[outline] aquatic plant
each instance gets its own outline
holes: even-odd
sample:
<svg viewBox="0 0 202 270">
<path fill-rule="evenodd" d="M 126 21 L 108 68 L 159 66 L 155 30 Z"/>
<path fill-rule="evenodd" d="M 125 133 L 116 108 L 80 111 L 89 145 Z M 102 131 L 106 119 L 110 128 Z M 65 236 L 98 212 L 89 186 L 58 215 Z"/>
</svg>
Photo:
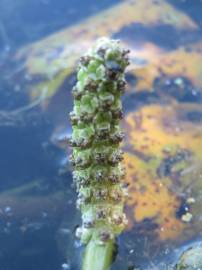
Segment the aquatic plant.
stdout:
<svg viewBox="0 0 202 270">
<path fill-rule="evenodd" d="M 123 230 L 128 222 L 123 211 L 125 198 L 127 194 L 127 190 L 122 180 L 124 176 L 124 169 L 121 164 L 123 157 L 123 153 L 120 148 L 120 143 L 123 138 L 123 133 L 120 128 L 119 123 L 123 115 L 122 111 L 121 96 L 124 91 L 125 86 L 124 71 L 129 63 L 127 50 L 122 49 L 118 41 L 105 38 L 101 38 L 95 44 L 80 60 L 79 64 L 77 77 L 78 81 L 73 89 L 74 103 L 73 111 L 69 114 L 72 125 L 72 135 L 68 142 L 73 148 L 72 154 L 70 160 L 74 169 L 73 174 L 73 179 L 78 193 L 77 206 L 81 211 L 82 215 L 82 226 L 77 229 L 76 234 L 80 239 L 82 243 L 86 245 L 83 262 L 83 270 L 101 270 L 109 269 L 113 258 L 113 253 L 115 249 L 115 239 Z"/>
</svg>

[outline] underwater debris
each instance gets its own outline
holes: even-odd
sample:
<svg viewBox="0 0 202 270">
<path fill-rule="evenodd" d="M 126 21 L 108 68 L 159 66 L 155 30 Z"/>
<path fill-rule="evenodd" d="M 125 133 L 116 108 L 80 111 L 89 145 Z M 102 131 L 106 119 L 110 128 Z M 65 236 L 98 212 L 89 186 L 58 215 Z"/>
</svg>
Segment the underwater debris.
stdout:
<svg viewBox="0 0 202 270">
<path fill-rule="evenodd" d="M 61 266 L 63 270 L 67 270 L 70 269 L 70 265 L 66 263 L 63 263 Z"/>
<path fill-rule="evenodd" d="M 191 204 L 195 203 L 195 199 L 191 197 L 187 199 L 187 203 L 190 204 Z"/>
<path fill-rule="evenodd" d="M 193 215 L 191 213 L 187 212 L 186 214 L 182 215 L 182 218 L 181 216 L 182 221 L 186 222 L 187 223 L 191 222 L 191 221 L 193 217 Z"/>
</svg>

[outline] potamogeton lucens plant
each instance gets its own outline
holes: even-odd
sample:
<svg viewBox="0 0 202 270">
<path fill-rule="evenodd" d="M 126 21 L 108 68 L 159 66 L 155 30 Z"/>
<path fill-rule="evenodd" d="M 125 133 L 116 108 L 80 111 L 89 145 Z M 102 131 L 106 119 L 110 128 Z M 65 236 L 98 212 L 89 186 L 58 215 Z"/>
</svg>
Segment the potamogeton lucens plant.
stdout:
<svg viewBox="0 0 202 270">
<path fill-rule="evenodd" d="M 77 206 L 81 211 L 82 215 L 82 226 L 77 229 L 76 234 L 86 246 L 83 264 L 83 269 L 93 270 L 108 269 L 112 261 L 115 239 L 123 230 L 127 224 L 127 220 L 123 210 L 125 198 L 127 191 L 123 181 L 124 173 L 124 169 L 121 163 L 124 154 L 120 148 L 120 144 L 123 138 L 123 134 L 120 128 L 120 120 L 123 115 L 122 111 L 121 96 L 124 91 L 126 83 L 124 76 L 124 71 L 129 63 L 128 54 L 129 51 L 121 48 L 119 41 L 106 38 L 101 38 L 81 58 L 79 62 L 77 78 L 77 82 L 72 91 L 74 99 L 74 106 L 73 110 L 70 114 L 70 118 L 72 125 L 72 135 L 69 142 L 73 149 L 70 159 L 73 169 L 73 179 L 78 193 Z"/>
</svg>

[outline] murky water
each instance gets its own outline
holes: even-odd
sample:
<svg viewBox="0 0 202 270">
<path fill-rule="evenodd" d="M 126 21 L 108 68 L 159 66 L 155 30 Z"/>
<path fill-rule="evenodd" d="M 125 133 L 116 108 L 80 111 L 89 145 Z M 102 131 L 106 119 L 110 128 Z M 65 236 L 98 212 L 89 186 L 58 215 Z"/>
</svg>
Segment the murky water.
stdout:
<svg viewBox="0 0 202 270">
<path fill-rule="evenodd" d="M 72 184 L 71 169 L 68 163 L 68 155 L 70 151 L 66 144 L 66 137 L 71 133 L 71 127 L 67 117 L 72 108 L 71 89 L 75 82 L 75 69 L 77 60 L 98 36 L 105 35 L 121 39 L 124 46 L 130 49 L 131 64 L 126 75 L 128 85 L 123 100 L 124 117 L 122 124 L 126 137 L 123 146 L 127 175 L 125 181 L 129 183 L 129 198 L 126 204 L 126 211 L 129 221 L 128 229 L 117 239 L 117 254 L 112 269 L 116 270 L 147 269 L 173 269 L 182 251 L 191 245 L 201 242 L 202 228 L 202 153 L 202 5 L 202 1 L 159 0 L 97 1 L 88 0 L 64 1 L 47 0 L 27 1 L 22 0 L 10 1 L 0 0 L 0 142 L 0 270 L 54 270 L 67 269 L 78 270 L 81 266 L 81 256 L 83 248 L 74 236 L 75 229 L 80 222 L 80 214 L 75 207 L 76 194 Z"/>
</svg>

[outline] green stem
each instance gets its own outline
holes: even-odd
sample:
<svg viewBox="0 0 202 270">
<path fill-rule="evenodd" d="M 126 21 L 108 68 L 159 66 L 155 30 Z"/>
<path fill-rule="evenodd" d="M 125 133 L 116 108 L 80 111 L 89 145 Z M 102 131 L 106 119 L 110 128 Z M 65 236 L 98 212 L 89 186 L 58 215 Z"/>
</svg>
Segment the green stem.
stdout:
<svg viewBox="0 0 202 270">
<path fill-rule="evenodd" d="M 83 261 L 83 266 L 82 270 L 109 270 L 113 260 L 113 256 L 115 247 L 115 244 L 113 240 L 109 241 L 102 245 L 100 245 L 96 242 L 94 240 L 90 240 L 85 249 Z"/>
</svg>

